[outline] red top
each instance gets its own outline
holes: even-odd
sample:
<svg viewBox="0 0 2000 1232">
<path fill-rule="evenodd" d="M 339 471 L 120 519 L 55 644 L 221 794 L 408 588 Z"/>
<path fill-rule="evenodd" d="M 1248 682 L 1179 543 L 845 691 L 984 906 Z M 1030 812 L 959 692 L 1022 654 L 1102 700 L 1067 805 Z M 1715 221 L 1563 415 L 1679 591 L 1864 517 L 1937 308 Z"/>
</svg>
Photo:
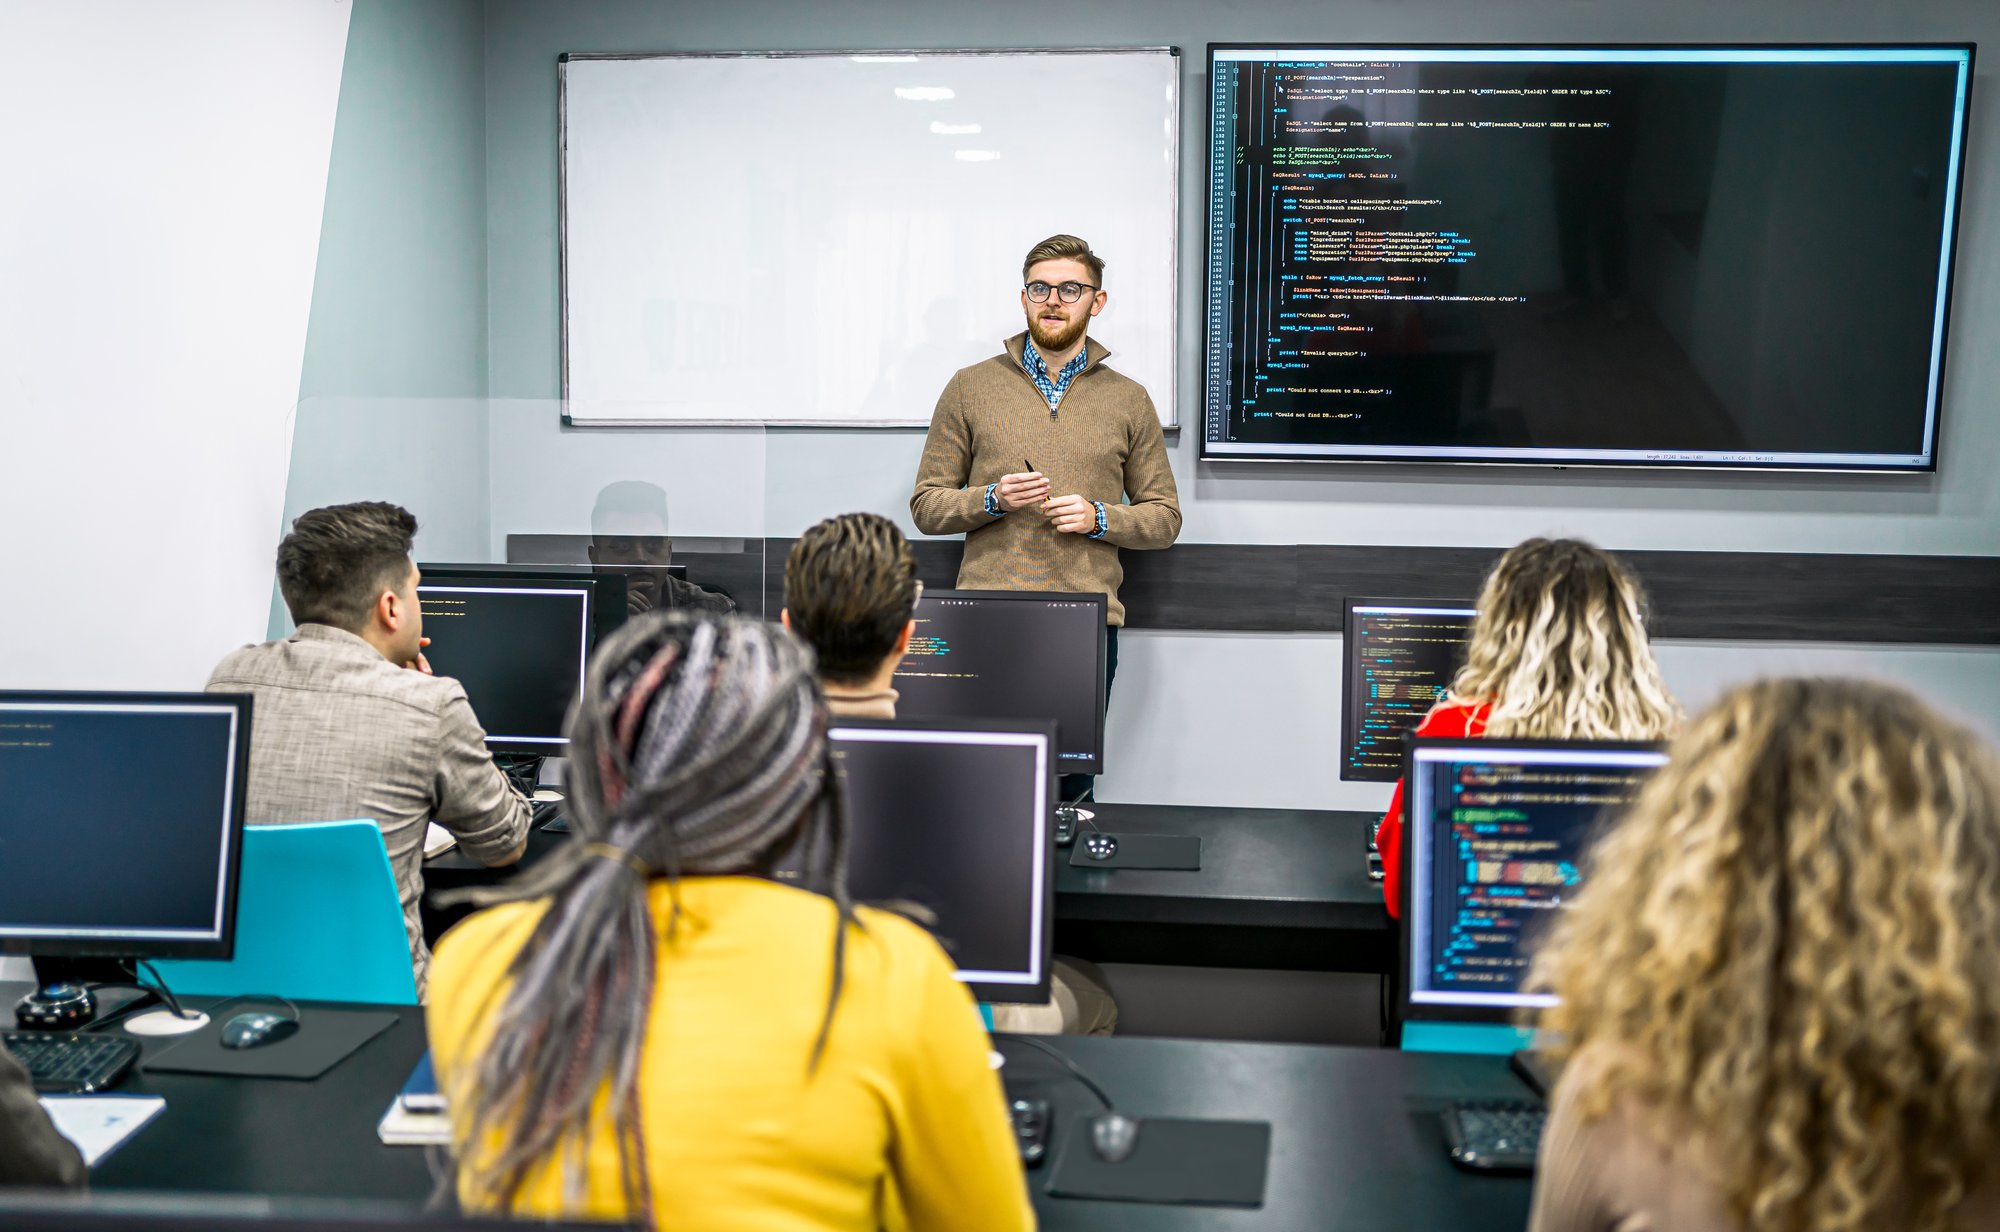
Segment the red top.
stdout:
<svg viewBox="0 0 2000 1232">
<path fill-rule="evenodd" d="M 1388 811 L 1378 829 L 1376 837 L 1385 873 L 1382 884 L 1388 913 L 1399 919 L 1402 868 L 1403 804 L 1403 781 L 1399 779 Z M 1479 737 L 1485 734 L 1490 707 L 1486 704 L 1447 703 L 1427 716 L 1413 733 L 1420 737 Z"/>
</svg>

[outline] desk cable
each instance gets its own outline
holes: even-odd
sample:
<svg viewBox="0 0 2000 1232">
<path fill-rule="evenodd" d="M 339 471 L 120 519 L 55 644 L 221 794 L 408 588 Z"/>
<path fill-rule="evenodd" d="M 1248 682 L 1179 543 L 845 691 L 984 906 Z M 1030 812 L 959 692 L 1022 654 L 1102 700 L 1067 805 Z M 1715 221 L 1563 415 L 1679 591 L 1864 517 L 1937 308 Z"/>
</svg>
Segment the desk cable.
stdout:
<svg viewBox="0 0 2000 1232">
<path fill-rule="evenodd" d="M 1116 1112 L 1115 1105 L 1105 1090 L 1071 1059 L 1059 1050 L 1031 1036 L 1018 1035 L 1007 1037 L 1007 1042 L 1024 1044 L 1034 1048 L 1052 1058 L 1068 1070 L 1072 1076 L 1089 1090 L 1104 1106 L 1107 1112 Z"/>
</svg>

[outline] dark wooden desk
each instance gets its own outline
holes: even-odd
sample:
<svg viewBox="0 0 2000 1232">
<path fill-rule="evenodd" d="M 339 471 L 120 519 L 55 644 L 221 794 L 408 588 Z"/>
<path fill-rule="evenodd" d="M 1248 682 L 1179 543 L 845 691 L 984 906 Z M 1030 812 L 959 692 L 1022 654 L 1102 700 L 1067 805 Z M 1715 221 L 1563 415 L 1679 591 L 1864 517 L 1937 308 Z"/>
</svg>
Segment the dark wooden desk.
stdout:
<svg viewBox="0 0 2000 1232">
<path fill-rule="evenodd" d="M 1049 1040 L 1092 1076 L 1127 1115 L 1263 1120 L 1273 1124 L 1265 1206 L 1249 1210 L 1052 1199 L 1042 1191 L 1062 1142 L 1051 1141 L 1050 1164 L 1029 1175 L 1042 1228 L 1107 1232 L 1209 1229 L 1364 1230 L 1456 1229 L 1460 1232 L 1525 1228 L 1531 1189 L 1529 1179 L 1474 1176 L 1456 1170 L 1446 1158 L 1438 1113 L 1454 1098 L 1522 1098 L 1525 1089 L 1502 1059 L 1312 1046 L 1152 1039 L 1055 1037 Z M 998 1040 L 1010 1092 L 1051 1098 L 1058 1126 L 1070 1112 L 1095 1110 L 1098 1104 L 1057 1062 L 1002 1035 Z"/>
<path fill-rule="evenodd" d="M 1377 815 L 1347 812 L 1114 804 L 1098 804 L 1096 826 L 1107 831 L 1191 834 L 1202 839 L 1202 867 L 1196 871 L 1092 869 L 1068 864 L 1069 852 L 1061 852 L 1057 878 L 1056 945 L 1061 953 L 1099 961 L 1376 973 L 1390 967 L 1393 937 L 1378 885 L 1367 877 L 1363 851 Z"/>
<path fill-rule="evenodd" d="M 165 1112 L 92 1170 L 92 1188 L 268 1195 L 281 1198 L 359 1198 L 422 1205 L 433 1186 L 424 1149 L 381 1145 L 375 1126 L 427 1047 L 420 1008 L 380 1007 L 397 1012 L 398 1022 L 313 1082 L 140 1071 L 120 1085 L 117 1092 L 158 1094 L 168 1101 Z M 147 1054 L 177 1041 L 144 1040 Z M 304 1007 L 303 1029 L 311 1030 L 312 1004 Z M 191 998 L 197 1006 L 214 999 Z"/>
<path fill-rule="evenodd" d="M 1095 1110 L 1096 1102 L 1056 1061 L 1004 1035 L 997 1040 L 1009 1090 L 1051 1099 L 1057 1128 L 1049 1163 L 1028 1176 L 1043 1228 L 1051 1230 L 1314 1229 L 1521 1229 L 1531 1193 L 1527 1180 L 1480 1177 L 1457 1172 L 1445 1158 L 1437 1114 L 1450 1099 L 1516 1096 L 1523 1090 L 1501 1058 L 1406 1054 L 1359 1049 L 1120 1038 L 1055 1038 L 1048 1041 L 1089 1072 L 1127 1114 L 1269 1120 L 1274 1128 L 1265 1207 L 1251 1211 L 1053 1199 L 1044 1193 L 1068 1113 Z M 397 1024 L 314 1082 L 141 1072 L 120 1090 L 163 1095 L 168 1109 L 94 1170 L 94 1189 L 267 1195 L 277 1198 L 358 1198 L 420 1206 L 433 1190 L 425 1149 L 379 1145 L 375 1125 L 424 1049 L 421 1009 L 401 1007 Z"/>
<path fill-rule="evenodd" d="M 1363 852 L 1375 813 L 1116 804 L 1095 805 L 1098 828 L 1114 831 L 1192 834 L 1202 838 L 1202 867 L 1194 872 L 1089 869 L 1069 865 L 1069 849 L 1057 851 L 1056 946 L 1060 953 L 1097 961 L 1313 971 L 1381 973 L 1391 965 L 1393 936 L 1377 884 L 1367 878 Z M 497 883 L 515 870 L 485 868 L 455 850 L 425 864 L 425 933 L 433 940 L 465 910 L 441 910 L 429 899 L 438 890 Z M 569 836 L 532 830 L 523 865 L 539 860 Z"/>
</svg>

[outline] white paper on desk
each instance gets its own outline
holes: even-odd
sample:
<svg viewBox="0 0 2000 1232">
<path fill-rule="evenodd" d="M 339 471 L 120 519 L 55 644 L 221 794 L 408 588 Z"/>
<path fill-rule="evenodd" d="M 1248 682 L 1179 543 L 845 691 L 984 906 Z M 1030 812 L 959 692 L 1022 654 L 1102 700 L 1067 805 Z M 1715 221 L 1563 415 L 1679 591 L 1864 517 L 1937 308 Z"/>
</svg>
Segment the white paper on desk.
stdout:
<svg viewBox="0 0 2000 1232">
<path fill-rule="evenodd" d="M 39 1100 L 60 1134 L 78 1147 L 87 1166 L 92 1167 L 161 1112 L 166 1106 L 165 1098 L 153 1096 L 88 1095 L 44 1095 Z"/>
<path fill-rule="evenodd" d="M 429 822 L 424 843 L 424 859 L 432 858 L 452 849 L 457 843 L 456 837 L 449 831 L 435 822 Z"/>
</svg>

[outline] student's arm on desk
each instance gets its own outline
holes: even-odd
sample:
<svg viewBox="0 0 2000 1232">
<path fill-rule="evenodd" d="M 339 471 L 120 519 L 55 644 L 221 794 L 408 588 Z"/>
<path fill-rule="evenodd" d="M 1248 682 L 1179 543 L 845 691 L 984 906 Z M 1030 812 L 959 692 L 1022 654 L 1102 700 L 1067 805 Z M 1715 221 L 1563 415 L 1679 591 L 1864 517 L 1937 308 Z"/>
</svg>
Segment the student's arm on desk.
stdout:
<svg viewBox="0 0 2000 1232">
<path fill-rule="evenodd" d="M 945 535 L 966 532 L 995 523 L 998 519 L 986 513 L 984 487 L 968 488 L 973 451 L 970 429 L 962 410 L 958 379 L 955 375 L 940 396 L 927 434 L 910 506 L 915 524 L 926 535 Z"/>
<path fill-rule="evenodd" d="M 485 735 L 461 689 L 441 709 L 435 793 L 435 821 L 456 836 L 461 849 L 474 859 L 492 868 L 515 863 L 524 855 L 532 813 L 532 803 L 513 787 L 485 747 Z"/>
<path fill-rule="evenodd" d="M 14 1185 L 44 1187 L 83 1188 L 88 1172 L 78 1149 L 59 1134 L 38 1101 L 25 1068 L 11 1055 L 0 1049 L 0 1186 Z"/>
<path fill-rule="evenodd" d="M 1105 502 L 1105 533 L 1101 539 L 1117 547 L 1136 549 L 1162 549 L 1173 545 L 1181 531 L 1182 519 L 1176 484 L 1165 449 L 1163 431 L 1149 398 L 1142 398 L 1142 411 L 1134 425 L 1124 469 L 1124 486 L 1130 504 Z"/>
<path fill-rule="evenodd" d="M 969 991 L 955 979 L 951 962 L 928 934 L 904 920 L 870 923 L 879 932 L 908 929 L 921 935 L 891 948 L 892 962 L 914 981 L 906 995 L 891 998 L 890 1004 L 908 1009 L 892 1027 L 904 1030 L 891 1101 L 893 1183 L 911 1232 L 962 1228 L 974 1216 L 983 1232 L 1008 1232 L 1036 1227 L 1001 1081 L 989 1062 L 991 1043 Z"/>
</svg>

